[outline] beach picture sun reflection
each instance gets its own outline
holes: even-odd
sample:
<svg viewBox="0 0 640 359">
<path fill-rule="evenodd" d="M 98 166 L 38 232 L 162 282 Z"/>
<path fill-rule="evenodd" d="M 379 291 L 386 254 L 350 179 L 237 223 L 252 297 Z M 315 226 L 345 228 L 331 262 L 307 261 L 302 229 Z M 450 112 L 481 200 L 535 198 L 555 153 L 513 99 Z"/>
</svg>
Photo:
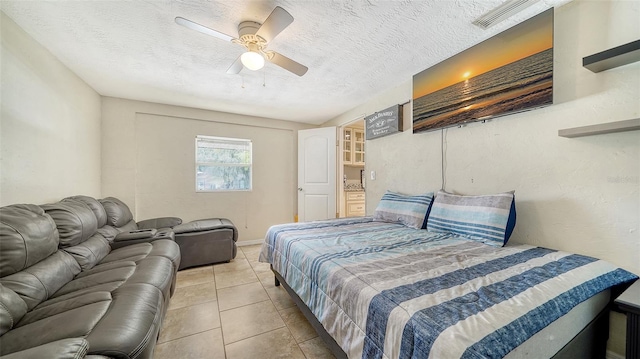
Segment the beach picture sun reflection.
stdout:
<svg viewBox="0 0 640 359">
<path fill-rule="evenodd" d="M 553 8 L 538 15 L 415 75 L 413 79 L 413 133 L 423 132 L 517 112 L 552 104 L 553 100 Z"/>
</svg>

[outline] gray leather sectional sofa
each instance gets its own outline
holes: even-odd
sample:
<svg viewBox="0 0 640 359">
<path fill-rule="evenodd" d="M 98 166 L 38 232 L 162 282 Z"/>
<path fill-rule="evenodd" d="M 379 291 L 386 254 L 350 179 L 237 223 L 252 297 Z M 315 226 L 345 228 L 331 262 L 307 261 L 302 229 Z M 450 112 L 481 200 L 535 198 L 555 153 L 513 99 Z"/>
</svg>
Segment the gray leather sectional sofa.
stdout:
<svg viewBox="0 0 640 359">
<path fill-rule="evenodd" d="M 156 219 L 136 223 L 128 207 L 116 199 L 109 198 L 98 201 L 90 197 L 78 196 L 65 199 L 57 203 L 39 206 L 26 204 L 12 205 L 0 208 L 0 354 L 3 358 L 151 358 L 159 331 L 175 285 L 176 273 L 181 261 L 180 249 L 173 239 L 173 232 L 168 228 L 181 223 L 177 218 Z"/>
</svg>

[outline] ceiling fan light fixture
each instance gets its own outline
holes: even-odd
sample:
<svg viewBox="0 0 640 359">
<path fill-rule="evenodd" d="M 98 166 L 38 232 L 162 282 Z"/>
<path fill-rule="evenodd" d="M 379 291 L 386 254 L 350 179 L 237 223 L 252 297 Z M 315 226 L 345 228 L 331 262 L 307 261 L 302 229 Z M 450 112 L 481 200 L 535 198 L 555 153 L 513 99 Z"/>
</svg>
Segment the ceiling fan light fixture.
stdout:
<svg viewBox="0 0 640 359">
<path fill-rule="evenodd" d="M 265 61 L 264 56 L 259 53 L 252 51 L 247 51 L 241 55 L 241 62 L 247 69 L 255 71 L 260 69 L 264 67 Z"/>
<path fill-rule="evenodd" d="M 272 12 L 262 24 L 254 21 L 244 21 L 238 24 L 238 38 L 234 38 L 230 36 L 204 26 L 187 19 L 180 17 L 174 18 L 177 24 L 188 28 L 244 47 L 247 51 L 237 58 L 226 71 L 229 74 L 238 74 L 245 68 L 254 71 L 264 68 L 265 60 L 298 76 L 302 76 L 308 71 L 307 67 L 283 55 L 271 50 L 267 50 L 267 46 L 271 41 L 294 21 L 293 17 L 285 10 L 277 5 Z M 540 1 L 538 0 L 521 0 L 524 1 Z"/>
</svg>

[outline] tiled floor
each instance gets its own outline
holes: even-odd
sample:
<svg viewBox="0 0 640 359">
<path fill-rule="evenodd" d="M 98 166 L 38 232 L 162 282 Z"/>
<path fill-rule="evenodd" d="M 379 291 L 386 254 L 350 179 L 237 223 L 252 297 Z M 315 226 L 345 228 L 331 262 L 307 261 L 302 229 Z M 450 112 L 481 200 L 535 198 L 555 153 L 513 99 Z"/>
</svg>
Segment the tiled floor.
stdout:
<svg viewBox="0 0 640 359">
<path fill-rule="evenodd" d="M 274 278 L 268 264 L 258 262 L 260 245 L 238 247 L 238 255 L 232 262 L 185 270 L 178 272 L 177 288 L 170 304 L 155 351 L 155 359 L 173 358 L 226 358 L 231 359 L 252 358 L 334 358 L 283 288 L 274 286 Z"/>
</svg>

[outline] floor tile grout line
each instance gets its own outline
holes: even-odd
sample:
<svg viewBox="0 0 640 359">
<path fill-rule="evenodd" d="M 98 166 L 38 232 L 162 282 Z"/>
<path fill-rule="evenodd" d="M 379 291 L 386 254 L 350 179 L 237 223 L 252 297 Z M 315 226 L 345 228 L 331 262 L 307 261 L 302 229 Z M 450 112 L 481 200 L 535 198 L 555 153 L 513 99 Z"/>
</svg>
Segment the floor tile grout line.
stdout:
<svg viewBox="0 0 640 359">
<path fill-rule="evenodd" d="M 179 337 L 173 338 L 173 339 L 162 342 L 157 342 L 158 345 L 162 344 L 166 344 L 171 342 L 189 337 L 199 334 L 200 334 L 217 329 L 221 329 L 222 330 L 221 326 L 219 327 L 211 328 L 207 329 L 197 332 L 192 333 Z"/>
<path fill-rule="evenodd" d="M 270 298 L 268 299 L 262 300 L 257 302 L 251 303 L 236 307 L 223 310 L 219 310 L 219 313 L 227 312 L 231 310 L 242 308 L 252 305 L 259 304 L 267 301 L 271 301 Z M 277 308 L 276 309 L 277 311 Z"/>
<path fill-rule="evenodd" d="M 224 338 L 224 330 L 222 324 L 222 320 L 219 301 L 217 301 L 216 307 L 218 311 L 218 316 L 220 323 L 221 336 L 222 342 L 223 352 L 225 359 L 227 358 L 226 347 L 225 341 Z M 214 286 L 216 293 L 216 298 L 219 299 L 219 295 L 218 291 L 217 284 Z M 214 282 L 216 278 L 215 272 L 212 265 L 213 277 L 214 275 Z"/>
<path fill-rule="evenodd" d="M 188 287 L 196 285 L 206 284 L 212 281 L 215 281 L 213 280 L 208 280 L 206 281 L 205 281 L 194 283 L 188 285 L 184 285 L 180 287 L 178 287 L 176 288 L 181 288 Z"/>
<path fill-rule="evenodd" d="M 216 290 L 232 288 L 237 287 L 244 285 L 247 285 L 252 284 L 257 282 L 248 282 L 246 283 L 242 283 L 235 285 L 226 287 L 222 287 L 220 288 L 216 287 Z"/>
<path fill-rule="evenodd" d="M 186 305 L 181 307 L 171 308 L 167 309 L 167 312 L 179 309 L 187 308 L 190 307 L 203 304 L 208 303 L 215 301 L 217 301 L 217 298 L 216 299 L 206 300 L 202 302 L 194 303 Z M 217 296 L 217 294 L 215 295 Z"/>
<path fill-rule="evenodd" d="M 298 341 L 293 333 L 293 332 L 287 323 L 280 310 L 278 310 L 278 314 L 279 314 L 282 320 L 292 336 L 297 345 L 299 346 L 300 343 L 305 342 L 303 341 Z M 315 338 L 318 337 L 317 332 L 316 333 L 314 328 L 314 333 L 317 335 L 313 338 L 311 338 L 304 341 L 310 340 Z M 289 309 L 291 308 L 286 308 L 282 310 Z"/>
<path fill-rule="evenodd" d="M 224 343 L 225 346 L 241 342 L 242 341 L 246 340 L 262 335 L 275 331 L 285 328 L 288 330 L 289 329 L 285 326 L 287 325 L 284 325 L 281 327 L 274 328 L 264 332 L 255 334 L 229 343 Z"/>
</svg>

